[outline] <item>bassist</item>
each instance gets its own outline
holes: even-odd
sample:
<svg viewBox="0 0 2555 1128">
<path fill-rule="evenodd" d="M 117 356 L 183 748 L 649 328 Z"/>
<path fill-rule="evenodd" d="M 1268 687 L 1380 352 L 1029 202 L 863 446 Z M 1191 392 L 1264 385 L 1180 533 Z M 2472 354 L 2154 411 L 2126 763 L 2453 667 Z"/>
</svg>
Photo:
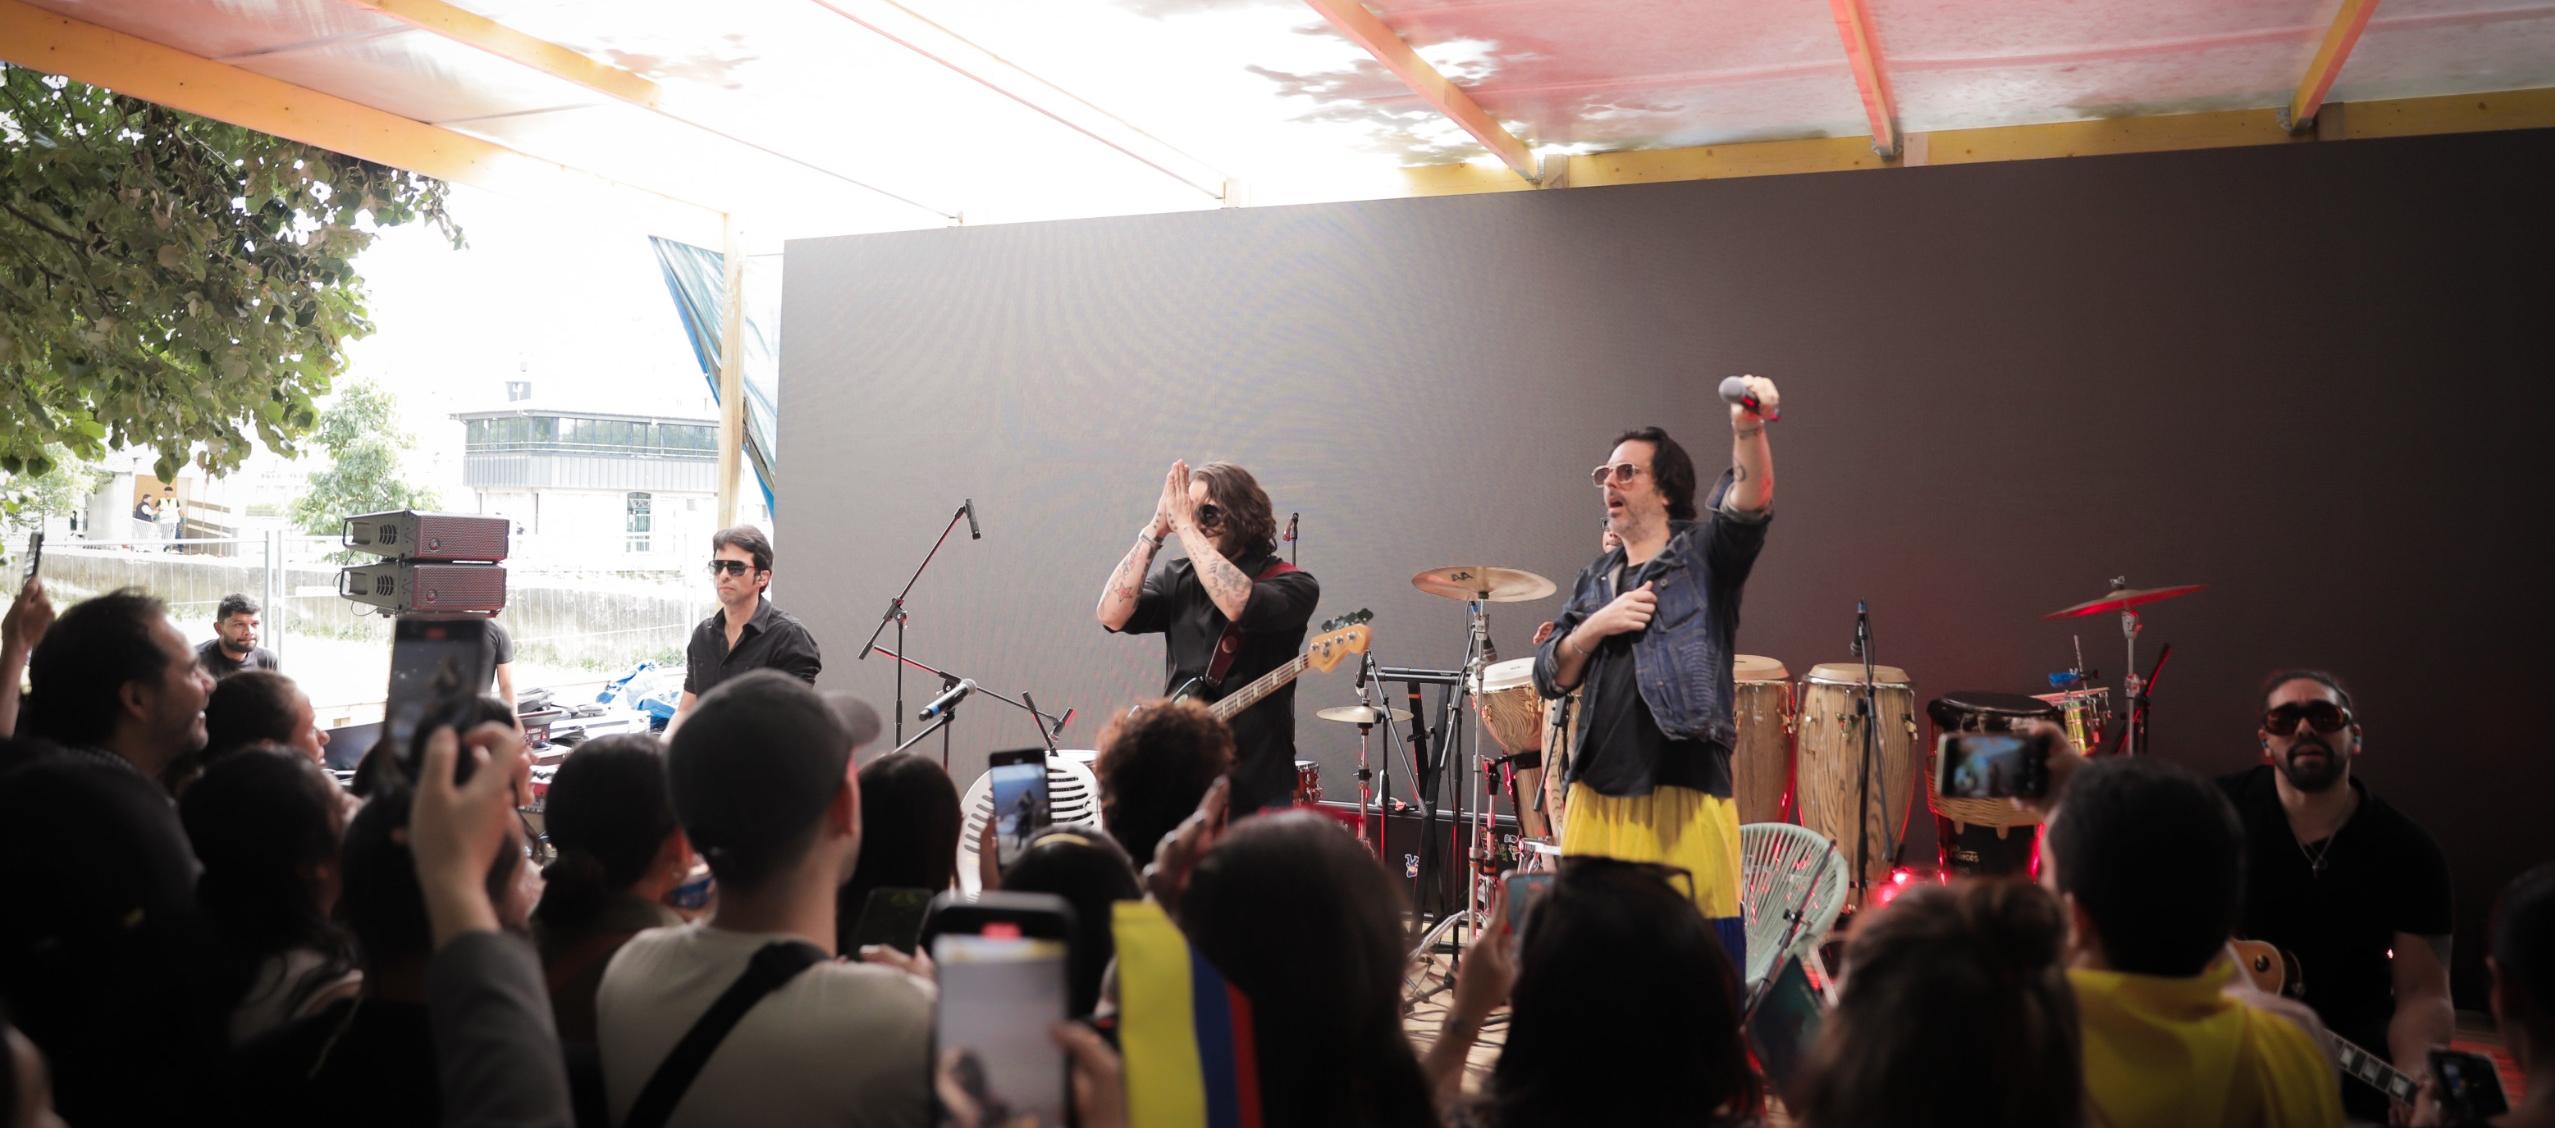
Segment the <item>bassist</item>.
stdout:
<svg viewBox="0 0 2555 1128">
<path fill-rule="evenodd" d="M 1165 635 L 1166 694 L 1203 680 L 1207 698 L 1244 685 L 1294 658 L 1320 596 L 1315 578 L 1282 562 L 1276 553 L 1276 526 L 1267 494 L 1248 471 L 1231 463 L 1211 462 L 1192 469 L 1182 460 L 1167 472 L 1154 514 L 1106 582 L 1095 613 L 1100 625 L 1115 633 Z M 1246 812 L 1287 804 L 1294 785 L 1294 688 L 1290 684 L 1230 719 L 1235 743 L 1232 810 Z M 1176 535 L 1186 556 L 1158 570 L 1152 568 L 1157 552 Z"/>
</svg>

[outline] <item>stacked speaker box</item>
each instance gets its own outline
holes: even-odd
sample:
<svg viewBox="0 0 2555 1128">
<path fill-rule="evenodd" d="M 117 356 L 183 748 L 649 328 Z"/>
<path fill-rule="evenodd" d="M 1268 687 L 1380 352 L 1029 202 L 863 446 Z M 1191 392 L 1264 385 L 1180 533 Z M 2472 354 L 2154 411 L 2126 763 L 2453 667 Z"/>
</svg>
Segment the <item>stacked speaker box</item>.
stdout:
<svg viewBox="0 0 2555 1128">
<path fill-rule="evenodd" d="M 386 614 L 494 615 L 506 606 L 506 572 L 502 565 L 509 552 L 511 525 L 506 517 L 421 512 L 402 509 L 347 518 L 341 540 L 345 548 L 386 558 L 380 563 L 348 566 L 341 571 L 340 596 L 381 610 Z"/>
</svg>

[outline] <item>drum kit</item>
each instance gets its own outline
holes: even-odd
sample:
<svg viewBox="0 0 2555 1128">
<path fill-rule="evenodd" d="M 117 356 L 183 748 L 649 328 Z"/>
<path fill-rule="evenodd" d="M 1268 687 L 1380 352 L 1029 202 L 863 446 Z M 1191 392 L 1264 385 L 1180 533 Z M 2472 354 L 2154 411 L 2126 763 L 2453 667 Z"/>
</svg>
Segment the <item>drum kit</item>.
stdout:
<svg viewBox="0 0 2555 1128">
<path fill-rule="evenodd" d="M 1742 823 L 1795 822 L 1835 841 L 1850 859 L 1861 857 L 1854 898 L 1885 885 L 1902 849 L 1920 784 L 1937 823 L 1938 861 L 1949 872 L 2018 873 L 2037 869 L 2038 814 L 2008 800 L 1940 798 L 1931 783 L 1932 741 L 1919 745 L 1915 681 L 1906 669 L 1856 660 L 1816 664 L 1798 679 L 1776 658 L 1734 655 L 1732 791 Z M 1358 725 L 1360 736 L 1358 831 L 1369 808 L 1366 736 L 1374 726 L 1410 723 L 1415 714 L 1364 700 L 1377 681 L 1409 681 L 1416 709 L 1420 683 L 1449 686 L 1437 747 L 1465 751 L 1462 701 L 1495 748 L 1477 745 L 1471 812 L 1472 912 L 1448 911 L 1417 948 L 1425 952 L 1451 925 L 1487 912 L 1492 884 L 1511 865 L 1533 868 L 1556 856 L 1561 827 L 1548 820 L 1536 776 L 1567 771 L 1574 752 L 1577 694 L 1547 702 L 1534 687 L 1531 656 L 1501 661 L 1488 639 L 1488 604 L 1542 599 L 1557 590 L 1550 579 L 1520 569 L 1455 565 L 1421 572 L 1411 582 L 1421 592 L 1466 602 L 1469 625 L 1465 661 L 1455 670 L 1415 670 L 1376 666 L 1369 655 L 1359 705 L 1317 712 L 1325 720 Z M 2136 670 L 2139 607 L 2200 592 L 2205 584 L 2135 590 L 2116 578 L 2109 593 L 2043 616 L 2052 621 L 2117 612 L 2129 653 L 2116 716 L 2111 688 L 2096 685 L 2079 648 L 2071 668 L 2049 675 L 2049 692 L 2034 695 L 1956 690 L 1923 705 L 1933 735 L 2013 730 L 2043 720 L 2059 723 L 2077 745 L 2092 754 L 2118 724 L 2121 751 L 2142 753 L 2148 700 L 2170 646 L 2143 678 Z M 1516 815 L 1518 841 L 1502 844 L 1494 818 L 1494 798 L 1505 798 Z M 1429 756 L 1425 719 L 1411 730 L 1414 778 Z M 1299 762 L 1299 796 L 1320 793 L 1309 762 Z M 1858 624 L 1857 651 L 1868 656 L 1867 632 Z"/>
</svg>

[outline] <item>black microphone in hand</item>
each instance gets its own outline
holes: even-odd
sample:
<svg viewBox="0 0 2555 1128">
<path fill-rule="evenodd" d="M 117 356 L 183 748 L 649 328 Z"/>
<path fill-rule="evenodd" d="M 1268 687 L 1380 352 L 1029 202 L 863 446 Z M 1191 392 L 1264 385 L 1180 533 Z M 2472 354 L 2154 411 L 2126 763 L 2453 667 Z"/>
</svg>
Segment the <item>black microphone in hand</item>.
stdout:
<svg viewBox="0 0 2555 1128">
<path fill-rule="evenodd" d="M 962 510 L 967 518 L 971 534 L 971 539 L 980 540 L 982 535 L 977 521 L 977 517 L 973 509 L 972 498 L 963 500 Z"/>
<path fill-rule="evenodd" d="M 926 721 L 934 719 L 952 709 L 978 688 L 977 683 L 970 679 L 962 679 L 923 707 L 919 712 L 917 719 Z"/>
<path fill-rule="evenodd" d="M 1740 376 L 1732 376 L 1724 379 L 1719 386 L 1719 394 L 1726 402 L 1744 407 L 1763 416 L 1769 422 L 1780 420 L 1779 410 L 1767 411 L 1761 404 L 1757 396 L 1749 390 L 1745 378 Z"/>
</svg>

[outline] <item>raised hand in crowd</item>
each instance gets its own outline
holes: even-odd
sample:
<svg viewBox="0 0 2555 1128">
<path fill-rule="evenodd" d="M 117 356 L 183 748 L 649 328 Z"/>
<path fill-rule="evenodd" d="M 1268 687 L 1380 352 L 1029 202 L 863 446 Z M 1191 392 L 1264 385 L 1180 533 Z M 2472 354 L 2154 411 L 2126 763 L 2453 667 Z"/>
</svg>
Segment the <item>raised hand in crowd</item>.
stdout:
<svg viewBox="0 0 2555 1128">
<path fill-rule="evenodd" d="M 46 594 L 41 577 L 30 577 L 0 620 L 0 741 L 14 737 L 21 689 L 21 677 L 34 649 L 54 622 L 55 610 Z"/>
<path fill-rule="evenodd" d="M 1176 914 L 1180 898 L 1198 861 L 1202 859 L 1226 826 L 1231 785 L 1229 778 L 1219 778 L 1206 792 L 1196 811 L 1162 840 L 1153 862 L 1147 866 L 1143 874 L 1145 890 L 1165 911 Z"/>
</svg>

